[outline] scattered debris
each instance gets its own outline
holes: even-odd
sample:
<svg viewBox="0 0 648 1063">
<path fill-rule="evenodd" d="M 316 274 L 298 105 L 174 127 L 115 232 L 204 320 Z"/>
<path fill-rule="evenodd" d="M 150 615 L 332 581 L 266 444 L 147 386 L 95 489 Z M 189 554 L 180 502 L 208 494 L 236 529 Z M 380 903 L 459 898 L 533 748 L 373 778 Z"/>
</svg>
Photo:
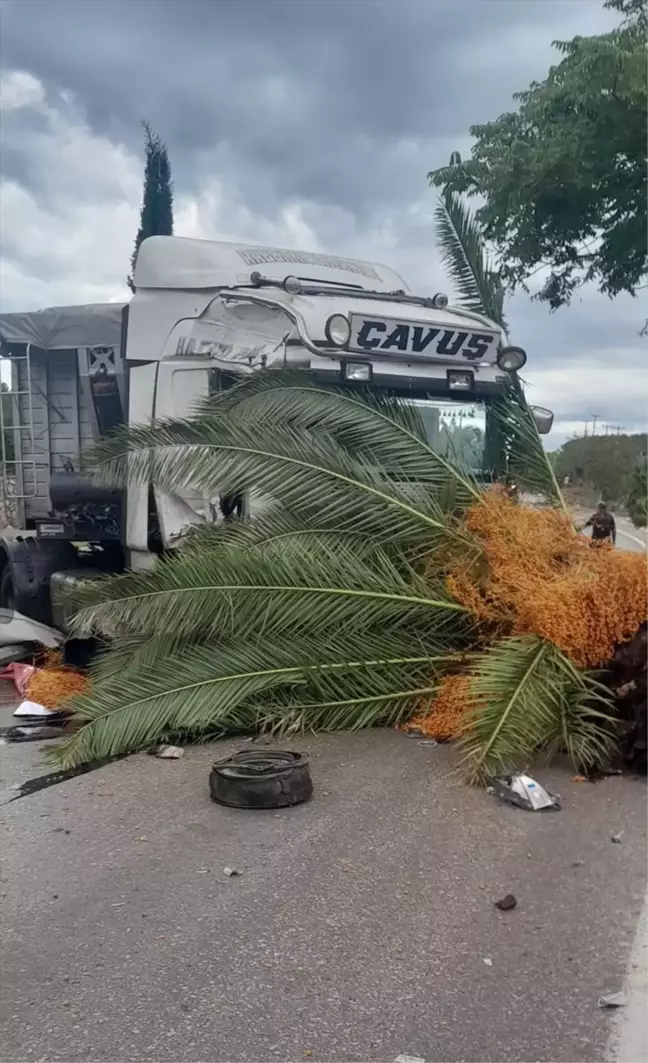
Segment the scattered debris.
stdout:
<svg viewBox="0 0 648 1063">
<path fill-rule="evenodd" d="M 572 862 L 572 867 L 576 868 L 584 866 L 585 861 L 581 860 L 577 860 Z"/>
<path fill-rule="evenodd" d="M 573 776 L 572 775 L 571 781 L 577 783 L 579 783 L 589 781 L 587 777 L 583 775 L 578 774 Z"/>
<path fill-rule="evenodd" d="M 435 739 L 420 739 L 417 743 L 417 745 L 420 745 L 434 747 L 438 745 L 438 741 Z"/>
<path fill-rule="evenodd" d="M 600 996 L 598 1000 L 598 1008 L 611 1008 L 626 1007 L 628 1000 L 624 992 L 612 992 Z"/>
<path fill-rule="evenodd" d="M 33 665 L 17 662 L 12 662 L 0 670 L 0 679 L 9 681 L 13 683 L 18 694 L 23 698 L 26 696 L 29 682 L 36 669 Z"/>
<path fill-rule="evenodd" d="M 492 782 L 494 794 L 504 801 L 530 811 L 538 811 L 547 809 L 560 810 L 559 796 L 550 793 L 530 776 L 521 773 L 508 776 L 494 778 Z"/>
<path fill-rule="evenodd" d="M 242 875 L 240 870 L 226 866 L 223 870 L 225 875 L 228 877 L 233 877 Z"/>
<path fill-rule="evenodd" d="M 488 958 L 483 958 L 483 962 L 486 966 L 491 967 L 493 966 L 493 963 L 492 959 Z"/>
<path fill-rule="evenodd" d="M 611 842 L 618 844 L 622 844 L 622 838 L 624 831 L 619 832 L 611 835 Z"/>
<path fill-rule="evenodd" d="M 184 755 L 184 749 L 180 747 L 172 745 L 159 745 L 155 751 L 155 756 L 160 759 L 181 759 Z"/>
<path fill-rule="evenodd" d="M 513 894 L 509 893 L 502 898 L 494 903 L 494 906 L 501 911 L 508 911 L 514 909 L 517 905 L 517 899 Z"/>
<path fill-rule="evenodd" d="M 55 714 L 55 710 L 47 707 L 40 703 L 29 699 L 24 699 L 18 706 L 12 715 L 19 717 L 27 717 L 34 718 L 49 717 Z"/>
<path fill-rule="evenodd" d="M 214 763 L 209 779 L 211 797 L 217 803 L 236 808 L 282 808 L 292 806 L 306 801 L 312 796 L 313 786 L 306 755 L 294 751 L 253 749 L 247 748 Z"/>
<path fill-rule="evenodd" d="M 3 737 L 5 743 L 11 743 L 49 740 L 61 737 L 66 733 L 64 727 L 59 724 L 51 725 L 50 723 L 46 724 L 42 723 L 36 724 L 26 724 L 9 728 L 4 733 Z"/>
</svg>

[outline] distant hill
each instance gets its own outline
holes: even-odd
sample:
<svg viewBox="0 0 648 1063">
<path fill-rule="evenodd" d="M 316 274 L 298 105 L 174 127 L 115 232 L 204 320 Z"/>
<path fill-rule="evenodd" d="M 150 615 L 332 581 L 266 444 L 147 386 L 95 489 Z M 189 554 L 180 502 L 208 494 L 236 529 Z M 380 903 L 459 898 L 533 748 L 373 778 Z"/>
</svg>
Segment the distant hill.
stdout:
<svg viewBox="0 0 648 1063">
<path fill-rule="evenodd" d="M 586 436 L 569 441 L 551 456 L 560 483 L 568 475 L 572 489 L 583 489 L 585 493 L 591 493 L 609 503 L 618 504 L 625 501 L 629 490 L 633 471 L 642 457 L 648 453 L 648 434 L 643 433 L 630 435 Z"/>
</svg>

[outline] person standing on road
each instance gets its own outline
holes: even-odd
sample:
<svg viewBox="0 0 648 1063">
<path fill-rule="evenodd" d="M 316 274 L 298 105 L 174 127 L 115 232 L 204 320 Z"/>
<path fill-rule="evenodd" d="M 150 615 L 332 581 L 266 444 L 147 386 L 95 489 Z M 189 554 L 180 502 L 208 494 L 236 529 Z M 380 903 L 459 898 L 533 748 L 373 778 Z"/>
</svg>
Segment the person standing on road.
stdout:
<svg viewBox="0 0 648 1063">
<path fill-rule="evenodd" d="M 596 511 L 583 526 L 583 528 L 592 527 L 592 543 L 600 543 L 606 541 L 611 541 L 612 545 L 616 543 L 616 524 L 613 515 L 609 512 L 605 503 L 601 501 L 598 503 Z"/>
</svg>

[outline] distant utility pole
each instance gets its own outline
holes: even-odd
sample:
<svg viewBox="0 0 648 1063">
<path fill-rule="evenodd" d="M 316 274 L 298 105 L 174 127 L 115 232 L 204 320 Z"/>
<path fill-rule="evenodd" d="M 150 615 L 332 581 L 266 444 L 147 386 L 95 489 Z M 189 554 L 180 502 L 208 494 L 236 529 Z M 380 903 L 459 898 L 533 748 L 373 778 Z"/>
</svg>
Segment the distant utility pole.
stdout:
<svg viewBox="0 0 648 1063">
<path fill-rule="evenodd" d="M 596 423 L 599 418 L 600 415 L 596 414 L 592 414 L 592 435 L 595 435 L 596 429 Z"/>
</svg>

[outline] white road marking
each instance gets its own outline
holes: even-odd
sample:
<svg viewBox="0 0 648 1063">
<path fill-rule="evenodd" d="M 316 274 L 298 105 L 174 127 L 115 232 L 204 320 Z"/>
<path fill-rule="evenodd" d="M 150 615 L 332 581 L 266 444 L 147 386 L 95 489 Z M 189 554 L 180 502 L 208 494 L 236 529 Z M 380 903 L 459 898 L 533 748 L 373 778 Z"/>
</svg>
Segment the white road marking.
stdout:
<svg viewBox="0 0 648 1063">
<path fill-rule="evenodd" d="M 640 546 L 646 548 L 646 541 L 639 538 L 627 532 L 621 528 L 617 525 L 617 535 L 623 537 L 632 541 L 636 543 Z"/>
<path fill-rule="evenodd" d="M 648 988 L 648 901 L 641 915 L 628 965 L 624 988 L 628 997 L 627 1007 L 620 1009 L 612 1018 L 612 1031 L 605 1058 L 611 1063 L 644 1063 L 648 1056 L 648 1032 L 647 1013 L 645 1005 Z"/>
</svg>

